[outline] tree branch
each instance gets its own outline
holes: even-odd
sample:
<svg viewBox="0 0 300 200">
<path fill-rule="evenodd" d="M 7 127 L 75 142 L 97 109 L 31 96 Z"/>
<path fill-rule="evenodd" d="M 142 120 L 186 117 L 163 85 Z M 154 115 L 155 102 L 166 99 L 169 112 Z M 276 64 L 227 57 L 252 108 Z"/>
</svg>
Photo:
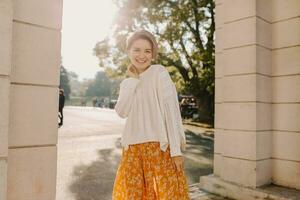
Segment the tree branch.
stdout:
<svg viewBox="0 0 300 200">
<path fill-rule="evenodd" d="M 187 51 L 183 42 L 182 36 L 180 39 L 180 42 L 179 42 L 184 53 L 185 57 L 187 60 L 189 64 L 192 71 L 194 77 L 198 77 L 198 74 L 196 69 L 194 65 L 193 64 L 192 58 L 190 56 Z"/>
<path fill-rule="evenodd" d="M 163 60 L 167 62 L 168 62 L 169 67 L 170 66 L 174 66 L 179 72 L 183 78 L 184 80 L 184 82 L 188 82 L 190 79 L 188 75 L 188 73 L 187 69 L 184 68 L 180 60 L 175 61 L 170 58 L 164 54 L 163 53 L 159 53 L 159 57 Z"/>
<path fill-rule="evenodd" d="M 184 21 L 184 22 L 193 34 L 196 40 L 196 44 L 197 46 L 200 50 L 200 52 L 204 52 L 204 49 L 202 39 L 201 39 L 199 31 L 198 31 L 192 27 L 192 26 L 188 21 Z"/>
</svg>

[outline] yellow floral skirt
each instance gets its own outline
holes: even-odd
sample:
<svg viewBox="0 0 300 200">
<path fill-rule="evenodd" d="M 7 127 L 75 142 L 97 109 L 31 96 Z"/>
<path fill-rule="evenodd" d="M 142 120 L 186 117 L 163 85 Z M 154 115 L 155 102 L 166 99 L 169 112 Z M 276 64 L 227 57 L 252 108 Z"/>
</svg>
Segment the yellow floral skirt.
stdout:
<svg viewBox="0 0 300 200">
<path fill-rule="evenodd" d="M 148 142 L 129 146 L 128 150 L 123 150 L 122 158 L 117 173 L 113 190 L 113 200 L 189 200 L 188 187 L 186 178 L 183 171 L 177 171 L 171 159 L 169 147 L 165 153 L 160 148 L 159 142 Z"/>
</svg>

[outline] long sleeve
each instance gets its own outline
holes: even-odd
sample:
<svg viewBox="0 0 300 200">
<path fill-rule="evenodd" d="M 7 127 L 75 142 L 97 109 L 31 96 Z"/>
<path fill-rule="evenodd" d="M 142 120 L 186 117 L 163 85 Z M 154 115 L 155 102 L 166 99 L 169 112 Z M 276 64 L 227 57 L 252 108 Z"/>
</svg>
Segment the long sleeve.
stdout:
<svg viewBox="0 0 300 200">
<path fill-rule="evenodd" d="M 120 117 L 124 118 L 128 117 L 128 115 L 131 109 L 132 103 L 134 99 L 135 93 L 136 88 L 140 80 L 136 78 L 128 78 L 124 80 L 123 80 L 120 85 L 120 89 L 119 96 L 117 102 L 115 106 L 115 110 Z"/>
<path fill-rule="evenodd" d="M 177 96 L 177 92 L 175 86 L 170 77 L 168 71 L 165 69 L 160 72 L 159 77 L 159 88 L 161 97 L 163 104 L 164 115 L 165 119 L 165 123 L 167 131 L 170 148 L 171 157 L 182 155 L 181 150 L 181 148 L 185 149 L 185 137 L 182 122 Z"/>
</svg>

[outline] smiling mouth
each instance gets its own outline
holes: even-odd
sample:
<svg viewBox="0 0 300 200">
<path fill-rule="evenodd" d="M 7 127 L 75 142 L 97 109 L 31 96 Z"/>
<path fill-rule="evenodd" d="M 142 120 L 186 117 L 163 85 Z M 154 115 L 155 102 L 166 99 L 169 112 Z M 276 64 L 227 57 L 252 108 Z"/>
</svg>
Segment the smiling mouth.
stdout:
<svg viewBox="0 0 300 200">
<path fill-rule="evenodd" d="M 145 61 L 136 60 L 136 62 L 143 64 L 146 63 L 146 59 Z"/>
</svg>

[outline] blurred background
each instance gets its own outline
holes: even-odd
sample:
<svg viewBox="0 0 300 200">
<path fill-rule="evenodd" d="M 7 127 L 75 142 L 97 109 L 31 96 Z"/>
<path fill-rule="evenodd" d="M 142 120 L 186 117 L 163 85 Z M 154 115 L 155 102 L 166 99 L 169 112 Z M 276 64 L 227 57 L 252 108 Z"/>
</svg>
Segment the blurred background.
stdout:
<svg viewBox="0 0 300 200">
<path fill-rule="evenodd" d="M 215 30 L 214 11 L 215 5 L 213 0 L 182 0 L 178 1 L 172 0 L 101 0 L 77 1 L 65 0 L 63 14 L 62 45 L 62 62 L 60 78 L 60 88 L 64 89 L 66 97 L 66 104 L 76 106 L 89 106 L 109 108 L 113 108 L 118 96 L 119 84 L 125 77 L 125 71 L 129 62 L 125 52 L 125 45 L 126 39 L 131 32 L 140 29 L 145 29 L 151 32 L 156 36 L 159 43 L 159 56 L 155 62 L 164 65 L 168 70 L 177 88 L 179 101 L 183 118 L 206 123 L 213 125 L 214 101 L 214 47 L 214 34 Z M 83 15 L 78 14 L 85 10 L 89 10 Z"/>
</svg>

